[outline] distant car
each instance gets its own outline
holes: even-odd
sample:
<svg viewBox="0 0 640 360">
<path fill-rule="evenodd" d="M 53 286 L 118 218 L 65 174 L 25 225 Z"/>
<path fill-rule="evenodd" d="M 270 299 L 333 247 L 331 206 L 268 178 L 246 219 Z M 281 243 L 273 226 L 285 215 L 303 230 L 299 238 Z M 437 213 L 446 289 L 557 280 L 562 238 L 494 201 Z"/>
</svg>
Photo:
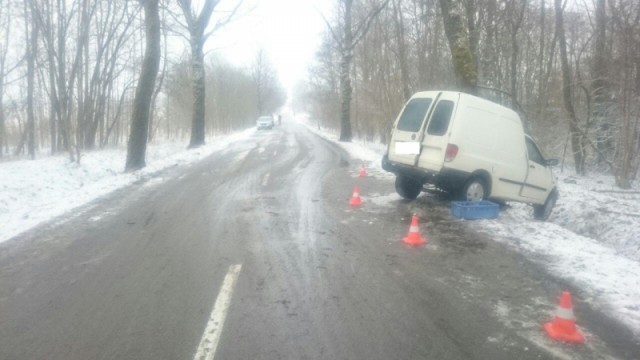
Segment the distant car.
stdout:
<svg viewBox="0 0 640 360">
<path fill-rule="evenodd" d="M 258 130 L 265 129 L 273 129 L 274 125 L 274 122 L 273 117 L 269 116 L 262 116 L 258 118 L 257 123 L 257 128 Z"/>
</svg>

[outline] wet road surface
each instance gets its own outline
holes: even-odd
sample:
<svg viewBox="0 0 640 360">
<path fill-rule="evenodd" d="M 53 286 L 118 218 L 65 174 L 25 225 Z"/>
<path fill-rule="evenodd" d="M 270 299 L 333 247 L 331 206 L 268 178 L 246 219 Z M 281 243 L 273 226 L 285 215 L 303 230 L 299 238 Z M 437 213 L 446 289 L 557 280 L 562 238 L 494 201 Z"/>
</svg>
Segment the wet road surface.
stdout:
<svg viewBox="0 0 640 360">
<path fill-rule="evenodd" d="M 473 230 L 473 222 L 463 223 L 448 217 L 446 199 L 425 193 L 416 202 L 389 200 L 393 184 L 379 174 L 356 180 L 359 161 L 291 120 L 272 131 L 259 132 L 193 166 L 170 169 L 161 174 L 163 182 L 151 180 L 120 191 L 78 210 L 70 220 L 55 221 L 0 245 L 0 359 L 509 359 L 640 358 L 640 345 L 627 330 L 589 306 L 576 304 L 576 312 L 589 340 L 586 346 L 571 346 L 550 342 L 541 331 L 542 324 L 551 318 L 559 291 L 567 287 L 524 258 Z M 412 249 L 402 244 L 411 213 L 419 214 L 429 245 Z M 351 209 L 346 204 L 357 181 L 366 203 L 362 209 Z"/>
</svg>

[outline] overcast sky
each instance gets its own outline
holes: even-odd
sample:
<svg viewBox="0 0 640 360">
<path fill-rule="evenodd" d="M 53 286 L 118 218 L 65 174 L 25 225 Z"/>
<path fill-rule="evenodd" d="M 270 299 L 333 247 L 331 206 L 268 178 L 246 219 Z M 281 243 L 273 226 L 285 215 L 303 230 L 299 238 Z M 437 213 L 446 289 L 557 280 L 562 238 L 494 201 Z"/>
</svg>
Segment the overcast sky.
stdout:
<svg viewBox="0 0 640 360">
<path fill-rule="evenodd" d="M 243 14 L 213 37 L 207 44 L 207 49 L 223 56 L 231 62 L 241 66 L 250 66 L 259 47 L 264 48 L 277 68 L 284 86 L 290 90 L 297 80 L 305 77 L 307 67 L 312 59 L 316 49 L 319 45 L 320 35 L 326 26 L 318 12 L 319 10 L 329 18 L 332 5 L 332 0 L 245 0 Z M 217 9 L 221 11 L 219 17 L 235 5 L 237 0 L 223 0 Z"/>
</svg>

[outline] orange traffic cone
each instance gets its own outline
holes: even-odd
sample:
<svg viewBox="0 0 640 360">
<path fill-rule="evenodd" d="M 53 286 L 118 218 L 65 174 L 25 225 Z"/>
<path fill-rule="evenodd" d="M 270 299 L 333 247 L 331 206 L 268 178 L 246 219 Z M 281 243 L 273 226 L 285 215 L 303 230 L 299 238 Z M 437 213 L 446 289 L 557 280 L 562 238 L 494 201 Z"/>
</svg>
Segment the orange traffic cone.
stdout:
<svg viewBox="0 0 640 360">
<path fill-rule="evenodd" d="M 358 186 L 356 185 L 355 184 L 352 197 L 349 202 L 349 205 L 353 207 L 357 207 L 362 205 L 362 201 L 360 197 L 359 190 Z"/>
<path fill-rule="evenodd" d="M 559 341 L 564 341 L 574 343 L 583 343 L 585 339 L 583 335 L 576 325 L 576 320 L 573 311 L 571 296 L 570 292 L 566 291 L 563 291 L 560 300 L 560 302 L 552 321 L 544 324 L 544 328 L 548 336 L 554 340 Z"/>
<path fill-rule="evenodd" d="M 418 217 L 413 214 L 411 224 L 408 235 L 404 239 L 403 237 L 403 242 L 409 245 L 419 245 L 424 244 L 427 242 L 421 235 L 419 230 L 419 226 Z"/>
<path fill-rule="evenodd" d="M 361 166 L 361 169 L 359 175 L 360 178 L 367 177 L 367 171 L 366 173 L 364 162 Z"/>
</svg>

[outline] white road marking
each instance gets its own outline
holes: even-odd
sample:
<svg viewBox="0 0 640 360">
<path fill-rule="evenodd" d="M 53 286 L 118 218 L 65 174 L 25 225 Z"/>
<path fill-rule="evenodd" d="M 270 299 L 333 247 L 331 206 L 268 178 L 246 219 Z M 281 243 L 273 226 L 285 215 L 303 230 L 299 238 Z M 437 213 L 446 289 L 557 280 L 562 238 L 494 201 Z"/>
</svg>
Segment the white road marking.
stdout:
<svg viewBox="0 0 640 360">
<path fill-rule="evenodd" d="M 268 173 L 263 177 L 262 184 L 263 187 L 267 185 L 269 178 L 270 174 Z"/>
<path fill-rule="evenodd" d="M 214 358 L 224 323 L 231 301 L 234 288 L 242 266 L 242 264 L 238 264 L 230 266 L 225 277 L 217 297 L 208 322 L 199 344 L 198 349 L 193 360 L 211 360 Z"/>
</svg>

